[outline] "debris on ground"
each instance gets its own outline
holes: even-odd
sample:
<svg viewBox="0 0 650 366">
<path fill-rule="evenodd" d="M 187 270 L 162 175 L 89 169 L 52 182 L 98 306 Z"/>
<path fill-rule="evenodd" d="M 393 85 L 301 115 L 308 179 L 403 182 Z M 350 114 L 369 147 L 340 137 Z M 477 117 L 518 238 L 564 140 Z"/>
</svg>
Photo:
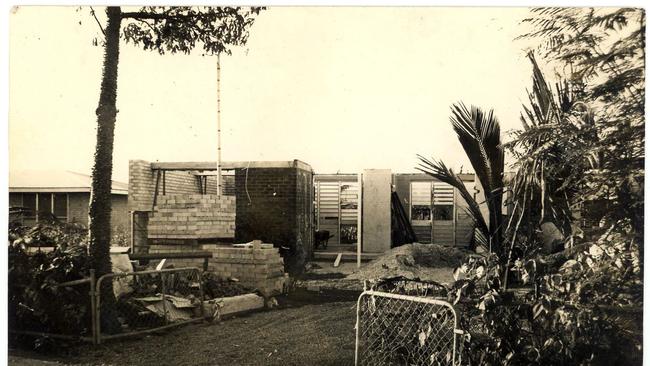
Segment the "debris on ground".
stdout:
<svg viewBox="0 0 650 366">
<path fill-rule="evenodd" d="M 236 278 L 228 279 L 220 277 L 211 272 L 205 272 L 203 275 L 203 290 L 205 299 L 210 299 L 242 295 L 254 292 L 254 290 L 243 285 Z"/>
<path fill-rule="evenodd" d="M 435 244 L 426 244 L 414 243 L 404 245 L 394 248 L 378 257 L 357 272 L 350 275 L 347 279 L 368 280 L 396 277 L 401 277 L 412 279 L 431 280 L 441 282 L 453 281 L 452 270 L 461 264 L 464 259 L 470 252 L 451 247 L 447 247 Z"/>
</svg>

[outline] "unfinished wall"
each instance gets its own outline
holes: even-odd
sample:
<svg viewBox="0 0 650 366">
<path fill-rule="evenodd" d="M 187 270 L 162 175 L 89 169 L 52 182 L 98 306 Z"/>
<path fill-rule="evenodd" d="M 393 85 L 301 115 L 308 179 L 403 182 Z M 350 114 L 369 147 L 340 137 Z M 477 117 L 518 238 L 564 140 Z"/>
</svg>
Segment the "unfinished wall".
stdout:
<svg viewBox="0 0 650 366">
<path fill-rule="evenodd" d="M 129 160 L 129 180 L 128 211 L 151 211 L 152 207 L 157 177 L 157 173 L 152 170 L 150 162 L 142 160 Z M 199 182 L 197 176 L 188 171 L 167 171 L 161 174 L 158 190 L 158 196 L 185 194 L 189 195 L 194 194 L 200 194 Z M 217 194 L 217 180 L 216 176 L 207 176 L 206 194 Z M 224 189 L 224 194 L 231 193 L 228 189 Z"/>
<path fill-rule="evenodd" d="M 237 202 L 235 242 L 246 242 L 258 239 L 268 243 L 273 243 L 276 247 L 283 246 L 290 248 L 286 256 L 287 270 L 292 272 L 299 272 L 304 263 L 311 257 L 313 249 L 312 178 L 312 171 L 310 165 L 297 161 L 269 166 L 244 168 L 236 169 L 235 180 Z"/>
<path fill-rule="evenodd" d="M 195 239 L 218 238 L 233 238 L 235 233 L 235 197 L 229 196 L 203 195 L 197 194 L 170 194 L 158 197 L 156 211 L 149 214 L 148 237 L 154 239 Z"/>
<path fill-rule="evenodd" d="M 162 241 L 168 244 L 190 245 L 183 240 L 209 239 L 220 239 L 227 238 L 230 242 L 234 236 L 234 223 L 235 207 L 232 189 L 228 190 L 228 185 L 224 183 L 224 193 L 230 195 L 217 198 L 217 176 L 208 176 L 205 180 L 206 195 L 201 195 L 200 179 L 193 172 L 183 171 L 161 171 L 155 208 L 152 207 L 158 172 L 152 171 L 150 162 L 142 160 L 129 160 L 129 181 L 128 210 L 137 212 L 134 218 L 134 244 L 136 252 L 146 252 L 151 239 L 157 242 Z"/>
<path fill-rule="evenodd" d="M 213 257 L 208 260 L 208 270 L 224 278 L 236 278 L 241 284 L 258 290 L 266 297 L 280 294 L 283 290 L 286 278 L 284 271 L 283 260 L 280 255 L 278 248 L 263 249 L 259 248 L 236 248 L 211 244 L 200 244 L 194 243 L 190 245 L 161 245 L 153 244 L 150 248 L 150 253 L 163 253 L 186 252 L 207 251 L 212 252 Z M 203 268 L 204 259 L 170 259 L 165 262 L 171 264 L 176 268 L 191 267 Z"/>
</svg>

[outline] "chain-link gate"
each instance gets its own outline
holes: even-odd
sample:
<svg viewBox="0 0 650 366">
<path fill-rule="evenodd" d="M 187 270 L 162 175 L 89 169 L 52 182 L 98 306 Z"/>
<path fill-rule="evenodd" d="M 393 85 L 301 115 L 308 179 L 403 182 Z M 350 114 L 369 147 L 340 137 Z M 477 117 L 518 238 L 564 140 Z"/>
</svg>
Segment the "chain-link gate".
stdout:
<svg viewBox="0 0 650 366">
<path fill-rule="evenodd" d="M 457 330 L 458 320 L 454 307 L 446 301 L 436 299 L 374 291 L 363 291 L 358 300 L 357 311 L 355 357 L 355 365 L 450 365 L 455 366 L 458 360 L 457 349 L 457 334 L 463 333 Z"/>
</svg>

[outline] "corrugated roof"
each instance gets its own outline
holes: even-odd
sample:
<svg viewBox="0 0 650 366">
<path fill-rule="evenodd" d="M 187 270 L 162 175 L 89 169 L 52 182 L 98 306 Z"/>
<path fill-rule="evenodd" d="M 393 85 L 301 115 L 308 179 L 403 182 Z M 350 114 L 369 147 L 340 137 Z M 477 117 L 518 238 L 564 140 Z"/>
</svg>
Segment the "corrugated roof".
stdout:
<svg viewBox="0 0 650 366">
<path fill-rule="evenodd" d="M 90 175 L 67 171 L 53 170 L 22 170 L 18 171 L 9 171 L 9 192 L 90 192 L 92 179 Z M 116 194 L 128 194 L 128 184 L 122 182 L 112 181 L 112 188 L 111 193 Z"/>
</svg>

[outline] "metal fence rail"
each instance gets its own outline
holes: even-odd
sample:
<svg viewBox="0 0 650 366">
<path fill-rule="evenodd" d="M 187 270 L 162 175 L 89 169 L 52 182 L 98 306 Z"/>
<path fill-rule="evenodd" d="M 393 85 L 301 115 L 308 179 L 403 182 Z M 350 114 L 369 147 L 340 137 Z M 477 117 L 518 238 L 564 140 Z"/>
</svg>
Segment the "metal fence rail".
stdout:
<svg viewBox="0 0 650 366">
<path fill-rule="evenodd" d="M 44 328 L 37 318 L 32 322 L 24 316 L 20 330 L 10 319 L 9 330 L 12 334 L 86 341 L 98 344 L 109 339 L 146 334 L 190 323 L 203 321 L 204 317 L 202 276 L 199 268 L 178 268 L 135 272 L 113 273 L 105 274 L 96 280 L 94 269 L 88 278 L 44 286 L 44 291 L 51 292 L 51 301 L 55 302 L 49 311 L 61 311 L 69 303 L 80 304 L 83 311 L 77 315 L 80 319 L 70 319 L 69 323 L 76 326 L 67 325 L 65 316 L 52 316 L 64 323 L 54 325 L 56 329 L 65 329 L 65 332 L 55 333 Z M 106 299 L 101 296 L 101 288 L 111 282 L 113 286 L 115 298 Z M 107 301 L 115 301 L 114 306 L 106 306 Z M 33 310 L 25 308 L 26 313 Z M 81 327 L 77 324 L 88 324 Z"/>
<path fill-rule="evenodd" d="M 443 298 L 447 298 L 447 290 L 445 286 L 435 281 L 426 281 L 407 278 L 402 276 L 383 279 L 372 285 L 370 289 L 380 292 L 384 292 L 389 293 L 422 297 Z"/>
<path fill-rule="evenodd" d="M 96 289 L 95 332 L 96 342 L 101 344 L 104 340 L 145 334 L 160 331 L 165 329 L 203 320 L 203 290 L 201 274 L 198 268 L 180 268 L 134 272 L 106 274 L 98 279 Z M 117 313 L 109 314 L 106 307 L 102 307 L 101 288 L 108 281 L 113 281 L 113 286 L 126 294 L 117 297 L 115 309 Z"/>
<path fill-rule="evenodd" d="M 48 311 L 53 319 L 59 319 L 59 323 L 51 324 L 56 330 L 48 329 L 36 318 L 31 322 L 24 314 L 19 328 L 15 323 L 16 319 L 8 319 L 9 334 L 22 335 L 34 337 L 43 337 L 68 340 L 94 342 L 94 336 L 94 306 L 93 302 L 96 280 L 94 270 L 90 270 L 90 277 L 56 284 L 43 285 L 42 289 L 49 305 Z M 73 314 L 75 317 L 70 317 L 68 312 L 64 317 L 63 308 L 68 304 L 77 304 L 83 312 Z M 22 309 L 24 313 L 32 313 L 35 309 Z M 19 307 L 25 305 L 19 304 Z"/>
<path fill-rule="evenodd" d="M 454 307 L 446 301 L 436 299 L 382 292 L 372 290 L 363 292 L 358 299 L 357 310 L 355 356 L 355 365 L 454 365 L 458 362 L 457 347 L 457 333 L 463 333 L 457 330 L 458 320 Z"/>
</svg>

